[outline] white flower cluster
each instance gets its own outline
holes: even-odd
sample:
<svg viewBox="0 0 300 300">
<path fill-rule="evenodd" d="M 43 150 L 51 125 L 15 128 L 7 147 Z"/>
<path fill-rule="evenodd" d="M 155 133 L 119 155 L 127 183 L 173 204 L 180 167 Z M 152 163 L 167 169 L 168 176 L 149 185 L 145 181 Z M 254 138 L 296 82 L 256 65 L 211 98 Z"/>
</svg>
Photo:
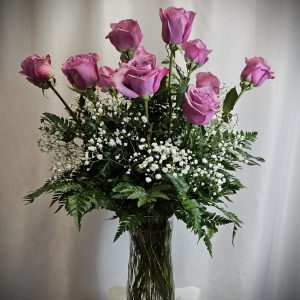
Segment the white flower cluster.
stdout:
<svg viewBox="0 0 300 300">
<path fill-rule="evenodd" d="M 57 147 L 57 143 L 61 138 L 61 133 L 58 131 L 52 134 L 49 127 L 45 125 L 46 126 L 41 127 L 41 136 L 37 141 L 39 147 L 42 152 L 44 152 L 48 153 L 52 151 Z"/>
<path fill-rule="evenodd" d="M 131 133 L 128 133 L 125 129 L 121 130 L 117 129 L 113 132 L 108 132 L 103 122 L 100 122 L 98 128 L 98 133 L 93 135 L 93 137 L 89 139 L 85 153 L 84 158 L 84 163 L 87 167 L 87 171 L 91 168 L 89 166 L 94 159 L 101 160 L 105 159 L 109 160 L 122 161 L 123 159 L 122 155 L 117 155 L 114 157 L 104 157 L 105 152 L 111 153 L 113 149 L 118 147 L 122 150 L 123 148 L 128 146 L 128 137 L 130 137 Z"/>
<path fill-rule="evenodd" d="M 51 165 L 52 179 L 54 180 L 65 173 L 77 170 L 81 166 L 83 157 L 83 151 L 81 145 L 75 140 L 67 143 L 61 140 L 62 137 L 60 132 L 58 131 L 54 134 L 50 134 L 47 126 L 41 127 L 41 138 L 37 140 L 40 150 L 43 152 L 54 152 L 52 166 Z"/>
<path fill-rule="evenodd" d="M 191 186 L 194 186 L 194 191 L 195 191 L 202 186 L 208 185 L 214 196 L 223 191 L 223 185 L 227 182 L 224 173 L 224 167 L 222 162 L 227 159 L 231 159 L 232 155 L 238 158 L 242 162 L 248 163 L 246 158 L 241 154 L 239 150 L 243 150 L 243 142 L 245 138 L 243 134 L 239 133 L 236 129 L 238 123 L 233 120 L 227 123 L 222 121 L 222 111 L 221 111 L 215 115 L 211 123 L 205 127 L 206 131 L 205 135 L 207 144 L 207 147 L 211 149 L 210 155 L 207 155 L 202 158 L 202 167 L 193 168 L 190 180 Z M 213 150 L 209 143 L 216 134 L 220 134 L 220 141 Z"/>
<path fill-rule="evenodd" d="M 218 112 L 210 124 L 206 128 L 206 136 L 208 141 L 218 132 L 221 136 L 221 140 L 218 146 L 220 150 L 219 155 L 221 159 L 231 154 L 235 155 L 240 161 L 247 163 L 247 161 L 244 157 L 238 150 L 243 150 L 244 146 L 243 147 L 243 142 L 245 138 L 244 135 L 237 131 L 238 122 L 233 119 L 227 123 L 222 121 L 222 112 Z M 230 134 L 230 136 L 226 138 L 223 133 Z"/>
<path fill-rule="evenodd" d="M 84 163 L 89 171 L 91 162 L 95 160 L 102 160 L 104 159 L 114 161 L 124 166 L 124 168 L 128 170 L 128 175 L 130 172 L 130 164 L 127 159 L 123 154 L 123 148 L 129 146 L 133 151 L 134 147 L 140 139 L 136 131 L 136 127 L 134 123 L 139 124 L 139 127 L 146 128 L 147 118 L 139 112 L 135 114 L 130 112 L 123 116 L 124 108 L 124 100 L 114 99 L 115 100 L 111 100 L 105 101 L 101 100 L 95 104 L 95 108 L 91 109 L 92 119 L 97 121 L 98 132 L 89 139 L 84 157 Z M 112 120 L 112 122 L 119 122 L 115 124 L 118 126 L 122 125 L 123 129 L 117 129 L 112 132 L 108 131 L 105 125 L 100 119 L 104 116 Z M 119 150 L 120 153 L 112 157 L 105 157 L 105 153 L 109 153 L 116 152 L 113 150 Z"/>
<path fill-rule="evenodd" d="M 180 149 L 180 144 L 182 144 L 182 135 L 173 142 L 170 138 L 165 141 L 156 141 L 156 138 L 150 145 L 146 142 L 145 138 L 141 138 L 138 142 L 138 150 L 133 155 L 129 157 L 129 161 L 132 165 L 136 165 L 140 171 L 144 173 L 146 182 L 150 182 L 155 179 L 161 179 L 162 175 L 167 173 L 173 175 L 174 177 L 179 176 L 184 176 L 188 174 L 192 165 L 198 163 L 198 161 L 194 159 L 194 157 L 191 151 L 184 149 Z"/>
<path fill-rule="evenodd" d="M 223 169 L 222 160 L 223 160 L 222 156 L 218 157 L 216 155 L 212 155 L 207 158 L 203 157 L 200 165 L 194 167 L 191 171 L 189 182 L 194 192 L 200 188 L 208 185 L 211 191 L 213 191 L 213 195 L 216 195 L 217 191 L 219 194 L 223 189 L 222 187 L 226 180 L 222 171 Z"/>
<path fill-rule="evenodd" d="M 55 146 L 54 153 L 53 164 L 51 168 L 52 175 L 52 179 L 56 179 L 62 175 L 66 172 L 72 172 L 77 170 L 82 164 L 83 154 L 82 147 L 74 143 L 69 143 L 59 142 L 61 143 L 56 143 L 56 148 Z"/>
</svg>

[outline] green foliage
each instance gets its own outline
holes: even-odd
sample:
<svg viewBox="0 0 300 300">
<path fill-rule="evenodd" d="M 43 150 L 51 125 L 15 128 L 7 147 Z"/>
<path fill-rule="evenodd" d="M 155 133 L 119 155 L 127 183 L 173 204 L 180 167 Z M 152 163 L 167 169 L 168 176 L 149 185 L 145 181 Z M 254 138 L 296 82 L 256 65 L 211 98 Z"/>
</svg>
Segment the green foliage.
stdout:
<svg viewBox="0 0 300 300">
<path fill-rule="evenodd" d="M 58 207 L 55 213 L 64 208 L 68 214 L 72 216 L 74 219 L 76 226 L 80 229 L 81 225 L 81 221 L 84 214 L 95 208 L 102 208 L 111 209 L 113 208 L 107 195 L 100 189 L 98 184 L 92 181 L 85 179 L 81 180 L 69 181 L 62 181 L 58 183 L 54 183 L 48 182 L 43 186 L 25 197 L 24 196 L 25 200 L 31 203 L 38 197 L 43 193 L 48 192 L 53 192 L 52 202 L 50 203 L 50 207 L 57 203 Z"/>
<path fill-rule="evenodd" d="M 152 203 L 155 202 L 160 199 L 166 200 L 170 200 L 170 198 L 166 194 L 162 192 L 164 188 L 160 185 L 155 185 L 150 189 L 147 191 L 142 187 L 133 185 L 128 182 L 121 182 L 112 190 L 115 194 L 114 193 L 112 197 L 116 199 L 128 199 L 137 200 L 137 206 L 140 207 L 148 203 Z"/>
<path fill-rule="evenodd" d="M 237 92 L 235 87 L 228 92 L 225 98 L 223 105 L 223 111 L 224 115 L 226 115 L 232 110 L 236 103 L 239 97 L 239 96 Z"/>
<path fill-rule="evenodd" d="M 218 227 L 224 225 L 230 224 L 234 224 L 233 235 L 232 240 L 234 239 L 236 232 L 237 228 L 241 226 L 242 223 L 236 215 L 213 203 L 205 203 L 209 205 L 204 205 L 202 199 L 196 200 L 189 198 L 189 187 L 183 178 L 175 177 L 171 175 L 167 175 L 167 177 L 174 186 L 177 192 L 177 200 L 182 204 L 182 208 L 175 212 L 177 218 L 181 220 L 186 224 L 188 228 L 192 230 L 194 234 L 198 236 L 198 241 L 202 238 L 211 256 L 212 256 L 212 246 L 211 239 L 213 238 L 214 234 L 218 232 Z M 223 216 L 219 215 L 214 212 L 209 212 L 208 209 L 211 205 L 216 208 L 223 213 Z"/>
<path fill-rule="evenodd" d="M 184 101 L 184 95 L 187 89 L 188 85 L 184 82 L 182 83 L 181 83 L 178 87 L 176 99 L 176 105 L 179 107 L 181 107 Z"/>
<path fill-rule="evenodd" d="M 114 238 L 114 242 L 117 241 L 120 236 L 125 232 L 133 229 L 138 227 L 141 223 L 143 218 L 143 216 L 139 215 L 131 215 L 133 216 L 123 215 L 125 216 L 120 216 L 120 219 L 118 228 Z"/>
<path fill-rule="evenodd" d="M 72 141 L 75 135 L 74 129 L 72 124 L 70 120 L 56 115 L 51 113 L 46 112 L 42 115 L 41 119 L 41 123 L 46 125 L 46 127 L 48 130 L 50 134 L 56 134 L 54 133 L 58 132 L 61 134 L 62 138 L 63 141 L 68 142 Z"/>
<path fill-rule="evenodd" d="M 27 203 L 31 203 L 37 198 L 43 194 L 45 193 L 49 193 L 53 191 L 54 184 L 49 181 L 47 181 L 43 186 L 32 192 L 25 196 L 24 199 Z"/>
</svg>

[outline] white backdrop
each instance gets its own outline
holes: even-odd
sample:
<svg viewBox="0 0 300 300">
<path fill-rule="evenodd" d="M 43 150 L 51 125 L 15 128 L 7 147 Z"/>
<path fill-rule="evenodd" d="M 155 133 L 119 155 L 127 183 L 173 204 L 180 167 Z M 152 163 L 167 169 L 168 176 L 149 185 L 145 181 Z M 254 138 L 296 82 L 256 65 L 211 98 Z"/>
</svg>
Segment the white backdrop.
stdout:
<svg viewBox="0 0 300 300">
<path fill-rule="evenodd" d="M 97 210 L 84 218 L 82 231 L 78 233 L 72 220 L 63 213 L 55 214 L 48 208 L 50 197 L 44 197 L 32 205 L 26 207 L 22 201 L 22 196 L 41 185 L 48 176 L 50 163 L 46 154 L 40 153 L 35 143 L 38 137 L 39 115 L 45 111 L 64 113 L 63 108 L 51 92 L 47 92 L 48 100 L 42 96 L 40 90 L 32 86 L 23 78 L 17 74 L 21 60 L 32 53 L 51 54 L 58 81 L 58 89 L 71 101 L 71 94 L 66 87 L 67 82 L 60 71 L 60 65 L 69 56 L 77 53 L 96 52 L 101 56 L 100 64 L 116 66 L 118 54 L 104 37 L 109 31 L 109 23 L 128 18 L 138 19 L 144 34 L 143 44 L 151 52 L 155 52 L 161 60 L 164 56 L 164 46 L 160 35 L 161 25 L 157 9 L 171 5 L 181 6 L 198 12 L 191 36 L 202 39 L 213 51 L 204 69 L 212 71 L 229 84 L 237 84 L 240 72 L 244 66 L 243 58 L 258 55 L 267 58 L 276 74 L 276 79 L 268 82 L 244 96 L 237 109 L 242 129 L 259 131 L 259 139 L 254 149 L 257 155 L 267 158 L 263 167 L 246 168 L 240 175 L 248 188 L 235 197 L 236 202 L 230 207 L 244 220 L 243 229 L 238 232 L 235 248 L 231 244 L 231 227 L 224 227 L 213 240 L 214 258 L 210 258 L 202 243 L 197 245 L 195 237 L 179 222 L 175 222 L 173 240 L 173 255 L 176 286 L 195 285 L 202 289 L 204 300 L 300 300 L 300 203 L 299 198 L 300 100 L 298 94 L 299 83 L 300 6 L 297 0 L 197 0 L 191 1 L 102 0 L 86 1 L 72 0 L 32 1 L 2 0 L 0 5 L 0 37 L 1 41 L 0 60 L 0 135 L 1 139 L 0 156 L 1 167 L 0 172 L 0 234 L 0 300 L 106 300 L 107 288 L 118 284 L 125 285 L 126 279 L 128 252 L 128 238 L 125 234 L 117 243 L 112 242 L 117 225 L 116 221 L 106 220 L 112 214 Z"/>
</svg>

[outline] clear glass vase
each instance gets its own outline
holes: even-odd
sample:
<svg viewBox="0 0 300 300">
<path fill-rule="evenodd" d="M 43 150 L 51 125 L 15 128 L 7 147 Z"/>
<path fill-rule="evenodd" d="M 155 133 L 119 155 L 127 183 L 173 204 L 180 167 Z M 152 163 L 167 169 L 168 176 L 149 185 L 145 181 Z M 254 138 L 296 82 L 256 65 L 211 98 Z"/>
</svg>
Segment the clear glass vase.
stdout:
<svg viewBox="0 0 300 300">
<path fill-rule="evenodd" d="M 175 300 L 174 291 L 173 272 L 171 254 L 171 242 L 173 222 L 172 218 L 163 220 L 152 217 L 145 217 L 143 223 L 137 228 L 131 231 L 130 232 L 130 252 L 128 268 L 127 296 L 127 300 Z"/>
</svg>

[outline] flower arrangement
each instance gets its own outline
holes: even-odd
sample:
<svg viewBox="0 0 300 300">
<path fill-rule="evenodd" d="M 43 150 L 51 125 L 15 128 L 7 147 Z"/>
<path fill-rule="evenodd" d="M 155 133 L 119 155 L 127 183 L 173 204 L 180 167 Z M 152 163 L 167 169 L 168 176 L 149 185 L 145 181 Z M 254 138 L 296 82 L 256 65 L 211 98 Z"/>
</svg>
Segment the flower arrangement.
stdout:
<svg viewBox="0 0 300 300">
<path fill-rule="evenodd" d="M 56 80 L 49 55 L 43 57 L 33 54 L 21 63 L 22 73 L 32 83 L 44 91 L 50 88 L 64 105 L 68 114 L 67 118 L 47 112 L 41 116 L 41 136 L 38 142 L 41 151 L 54 154 L 51 178 L 40 188 L 26 196 L 25 200 L 31 203 L 43 193 L 53 193 L 53 199 L 50 205 L 58 204 L 56 212 L 63 209 L 72 216 L 80 230 L 82 217 L 91 210 L 101 208 L 113 211 L 119 220 L 119 227 L 115 236 L 115 240 L 124 232 L 138 227 L 146 216 L 152 216 L 158 219 L 167 219 L 174 215 L 185 223 L 199 239 L 203 239 L 210 254 L 212 250 L 211 239 L 221 225 L 233 223 L 233 236 L 242 223 L 239 218 L 227 209 L 226 202 L 244 186 L 233 173 L 243 164 L 257 165 L 264 160 L 249 153 L 257 132 L 244 132 L 237 129 L 237 120 L 232 111 L 241 96 L 274 76 L 267 62 L 261 57 L 246 58 L 246 65 L 240 76 L 240 89 L 221 87 L 219 78 L 210 72 L 198 72 L 199 68 L 206 63 L 211 52 L 201 39 L 188 40 L 196 13 L 181 8 L 169 7 L 159 11 L 162 27 L 162 39 L 166 45 L 167 55 L 161 66 L 157 63 L 156 56 L 145 50 L 141 43 L 143 34 L 137 21 L 130 19 L 111 24 L 111 30 L 106 37 L 120 53 L 120 61 L 117 68 L 105 66 L 98 67 L 99 57 L 96 53 L 81 54 L 70 57 L 62 65 L 62 70 L 71 85 L 76 96 L 73 104 L 69 106 L 55 87 Z M 183 55 L 186 62 L 185 69 L 176 62 L 177 55 Z M 192 72 L 197 72 L 195 85 L 190 83 Z"/>
</svg>

